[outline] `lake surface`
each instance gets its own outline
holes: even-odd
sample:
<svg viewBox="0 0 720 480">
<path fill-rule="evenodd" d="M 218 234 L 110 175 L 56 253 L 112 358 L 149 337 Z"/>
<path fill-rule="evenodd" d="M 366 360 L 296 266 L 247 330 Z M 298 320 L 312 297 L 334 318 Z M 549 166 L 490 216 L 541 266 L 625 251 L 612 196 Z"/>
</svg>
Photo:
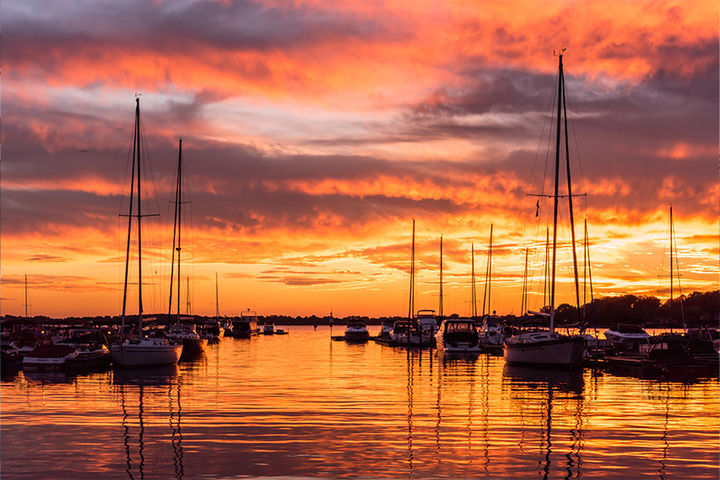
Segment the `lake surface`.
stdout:
<svg viewBox="0 0 720 480">
<path fill-rule="evenodd" d="M 248 340 L 229 338 L 208 347 L 205 357 L 166 368 L 119 370 L 78 376 L 20 373 L 2 379 L 0 430 L 2 479 L 38 479 L 299 478 L 488 478 L 717 479 L 719 471 L 718 446 L 718 379 L 707 379 L 688 384 L 626 378 L 587 369 L 575 373 L 506 367 L 503 358 L 481 354 L 478 358 L 448 359 L 433 351 L 412 352 L 371 343 L 352 345 L 330 340 L 330 328 L 291 327 L 289 336 L 259 336 Z M 343 327 L 335 327 L 333 334 L 342 334 Z"/>
</svg>

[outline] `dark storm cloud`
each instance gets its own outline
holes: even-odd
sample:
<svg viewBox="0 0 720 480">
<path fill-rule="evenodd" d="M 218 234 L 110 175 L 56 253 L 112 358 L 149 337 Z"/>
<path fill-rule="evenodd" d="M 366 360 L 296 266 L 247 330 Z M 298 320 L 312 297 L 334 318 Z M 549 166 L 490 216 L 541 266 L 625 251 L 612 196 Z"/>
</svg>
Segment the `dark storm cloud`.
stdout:
<svg viewBox="0 0 720 480">
<path fill-rule="evenodd" d="M 39 2 L 11 3 L 4 8 L 3 17 L 4 61 L 10 63 L 21 61 L 30 53 L 46 59 L 37 66 L 42 69 L 51 69 L 54 63 L 63 60 L 53 52 L 64 49 L 69 54 L 74 46 L 92 45 L 114 49 L 150 48 L 159 53 L 191 53 L 195 48 L 208 46 L 227 51 L 241 49 L 267 51 L 282 48 L 297 48 L 330 40 L 401 38 L 407 34 L 396 22 L 388 26 L 374 18 L 349 15 L 340 11 L 321 11 L 304 4 L 271 7 L 252 1 L 237 1 L 229 2 L 201 1 L 184 4 L 180 2 L 150 2 L 142 0 L 133 0 L 113 3 L 56 1 L 51 13 Z"/>
</svg>

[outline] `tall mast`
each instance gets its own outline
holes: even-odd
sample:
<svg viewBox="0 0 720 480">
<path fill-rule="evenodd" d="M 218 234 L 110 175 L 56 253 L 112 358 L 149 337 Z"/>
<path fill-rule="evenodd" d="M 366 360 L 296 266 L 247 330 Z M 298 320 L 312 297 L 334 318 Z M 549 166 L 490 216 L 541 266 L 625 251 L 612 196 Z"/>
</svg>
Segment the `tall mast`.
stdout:
<svg viewBox="0 0 720 480">
<path fill-rule="evenodd" d="M 579 294 L 578 266 L 575 242 L 575 236 L 572 193 L 570 161 L 569 154 L 569 145 L 567 119 L 566 98 L 564 79 L 564 74 L 562 68 L 562 61 L 560 61 L 560 74 L 562 86 L 562 100 L 564 120 L 565 151 L 566 155 L 566 171 L 568 194 L 569 211 L 571 235 L 573 260 L 575 287 L 577 312 L 579 316 L 580 303 Z"/>
<path fill-rule="evenodd" d="M 587 301 L 587 280 L 588 260 L 587 229 L 587 220 L 585 217 L 584 222 L 583 252 L 583 298 L 582 315 L 583 321 L 585 318 L 586 307 Z"/>
<path fill-rule="evenodd" d="M 27 320 L 28 316 L 28 289 L 27 274 L 25 274 L 24 279 L 24 287 L 25 287 L 24 291 L 25 305 L 24 304 L 25 310 L 25 317 Z"/>
<path fill-rule="evenodd" d="M 415 265 L 415 219 L 413 219 L 411 253 L 410 285 L 409 308 L 408 318 L 412 320 L 414 316 L 414 287 Z"/>
<path fill-rule="evenodd" d="M 491 286 L 492 264 L 492 246 L 493 228 L 493 224 L 491 224 L 490 234 L 488 255 L 486 273 L 484 291 L 483 302 L 482 315 L 485 316 L 486 312 L 486 300 L 487 302 L 487 313 L 489 316 L 491 309 L 490 303 L 491 297 Z"/>
<path fill-rule="evenodd" d="M 680 280 L 679 265 L 677 257 L 677 250 L 672 209 L 672 204 L 670 207 L 670 276 L 671 282 L 670 301 L 671 313 L 672 311 L 672 303 L 674 294 L 673 283 L 673 256 L 675 260 L 674 268 L 677 272 L 679 291 L 680 289 Z M 683 329 L 686 329 L 684 314 L 684 308 L 682 296 L 680 294 L 680 312 Z"/>
<path fill-rule="evenodd" d="M 136 97 L 135 123 L 134 126 L 133 145 L 131 174 L 131 188 L 129 198 L 128 223 L 128 227 L 126 247 L 126 256 L 124 282 L 120 333 L 123 334 L 124 330 L 126 314 L 128 282 L 130 253 L 131 230 L 132 228 L 133 206 L 135 179 L 135 170 L 136 156 L 139 149 L 140 116 L 139 103 L 139 97 Z"/>
<path fill-rule="evenodd" d="M 543 306 L 549 306 L 549 290 L 548 286 L 549 276 L 549 267 L 550 269 L 549 260 L 549 228 L 546 227 L 545 257 L 543 275 Z"/>
<path fill-rule="evenodd" d="M 524 315 L 528 308 L 528 304 L 527 300 L 528 294 L 528 284 L 527 286 L 528 278 L 528 264 L 529 248 L 526 247 L 525 256 L 524 272 L 523 276 L 522 291 L 522 301 L 520 313 L 521 316 Z"/>
<path fill-rule="evenodd" d="M 444 301 L 443 296 L 443 237 L 441 234 L 440 241 L 440 274 L 439 285 L 440 289 L 439 294 L 439 316 L 442 321 L 444 315 L 443 306 Z"/>
<path fill-rule="evenodd" d="M 182 140 L 180 137 L 179 141 L 178 164 L 176 194 L 176 214 L 177 236 L 177 301 L 177 318 L 176 322 L 179 327 L 180 313 L 180 294 L 181 272 L 181 239 L 182 211 Z M 189 302 L 189 295 L 186 300 Z"/>
<path fill-rule="evenodd" d="M 474 320 L 477 316 L 477 304 L 475 282 L 475 272 L 474 265 L 475 267 L 474 256 L 474 242 L 471 245 L 471 304 L 472 302 L 471 311 L 471 315 Z"/>
<path fill-rule="evenodd" d="M 671 215 L 671 235 L 673 239 L 674 248 L 675 264 L 675 268 L 678 284 L 678 288 L 680 304 L 680 312 L 683 329 L 687 330 L 684 314 L 684 304 L 680 280 L 681 275 L 680 275 L 678 259 L 677 250 L 677 240 L 675 236 L 674 222 Z"/>
<path fill-rule="evenodd" d="M 137 193 L 138 245 L 138 329 L 139 329 L 138 333 L 142 333 L 142 317 L 143 313 L 142 294 L 142 260 L 141 247 L 142 243 L 141 238 L 141 220 L 142 216 L 141 203 L 141 155 L 140 134 L 141 126 L 140 121 L 139 98 L 136 98 L 137 108 L 136 107 L 137 129 L 136 135 L 137 149 L 137 186 L 138 184 Z"/>
<path fill-rule="evenodd" d="M 593 288 L 592 275 L 591 260 L 590 255 L 588 234 L 587 225 L 587 219 L 585 219 L 585 232 L 586 244 L 585 246 L 587 258 L 587 268 L 588 278 L 590 289 L 590 298 L 591 304 L 594 299 Z"/>
<path fill-rule="evenodd" d="M 562 106 L 563 78 L 562 59 L 562 50 L 559 56 L 558 93 L 557 115 L 556 146 L 555 173 L 553 202 L 554 204 L 553 225 L 552 263 L 552 273 L 550 291 L 550 323 L 549 328 L 550 332 L 554 332 L 555 300 L 556 255 L 557 247 L 557 230 L 558 208 L 559 190 L 560 141 Z"/>
<path fill-rule="evenodd" d="M 218 275 L 216 271 L 216 293 L 216 319 L 219 318 L 219 298 L 218 279 Z"/>
<path fill-rule="evenodd" d="M 672 313 L 673 290 L 673 220 L 672 205 L 670 205 L 670 211 L 669 209 L 670 217 L 670 301 L 671 311 Z"/>
</svg>

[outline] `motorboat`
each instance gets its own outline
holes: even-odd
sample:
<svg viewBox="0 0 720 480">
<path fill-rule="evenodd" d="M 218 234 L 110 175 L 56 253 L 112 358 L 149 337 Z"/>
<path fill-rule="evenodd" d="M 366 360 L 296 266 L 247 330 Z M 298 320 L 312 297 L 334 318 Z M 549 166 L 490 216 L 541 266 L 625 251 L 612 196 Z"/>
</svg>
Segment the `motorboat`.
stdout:
<svg viewBox="0 0 720 480">
<path fill-rule="evenodd" d="M 648 344 L 651 337 L 643 328 L 637 325 L 629 324 L 617 324 L 616 326 L 605 331 L 604 336 L 617 348 L 623 350 L 637 350 L 640 344 Z"/>
<path fill-rule="evenodd" d="M 680 379 L 703 378 L 717 378 L 718 366 L 718 355 L 710 347 L 708 352 L 703 354 L 693 349 L 695 345 L 684 335 L 673 333 L 664 333 L 650 338 L 646 351 L 640 353 L 620 355 L 606 358 L 606 363 L 610 369 L 616 373 L 646 378 L 669 378 Z M 707 353 L 712 354 L 708 358 Z"/>
<path fill-rule="evenodd" d="M 413 327 L 409 320 L 399 320 L 394 322 L 391 335 L 392 340 L 394 344 L 399 345 L 405 345 L 410 343 L 410 331 Z"/>
<path fill-rule="evenodd" d="M 384 320 L 381 327 L 380 331 L 375 339 L 382 340 L 391 340 L 392 336 L 394 321 L 390 320 Z"/>
<path fill-rule="evenodd" d="M 77 349 L 85 347 L 89 347 L 99 345 L 108 345 L 109 341 L 105 333 L 99 328 L 70 328 L 57 333 L 53 337 L 53 344 L 58 345 L 66 345 Z"/>
<path fill-rule="evenodd" d="M 199 355 L 203 353 L 208 343 L 208 338 L 202 338 L 197 331 L 194 324 L 187 321 L 187 318 L 184 323 L 181 318 L 176 324 L 167 328 L 166 333 L 168 338 L 178 344 L 182 344 L 183 348 L 183 356 L 192 356 Z M 195 320 L 191 317 L 187 317 L 191 320 Z"/>
<path fill-rule="evenodd" d="M 438 350 L 443 350 L 448 353 L 479 353 L 480 351 L 478 331 L 474 320 L 466 318 L 451 318 L 443 321 L 436 335 L 436 343 Z"/>
<path fill-rule="evenodd" d="M 77 353 L 76 349 L 66 345 L 54 345 L 50 339 L 39 341 L 34 349 L 26 354 L 23 359 L 23 369 L 27 371 L 37 371 L 42 372 L 61 371 L 65 369 L 65 365 L 68 360 L 76 357 Z"/>
<path fill-rule="evenodd" d="M 501 324 L 498 321 L 497 317 L 488 315 L 484 317 L 480 327 L 479 336 L 479 343 L 481 347 L 492 348 L 502 348 L 504 341 L 504 337 Z"/>
<path fill-rule="evenodd" d="M 89 344 L 78 347 L 76 356 L 66 360 L 66 370 L 84 370 L 82 371 L 101 369 L 108 366 L 111 361 L 110 349 L 104 344 Z"/>
<path fill-rule="evenodd" d="M 366 321 L 359 319 L 353 319 L 349 320 L 348 324 L 345 330 L 345 341 L 349 343 L 363 343 L 368 341 L 369 337 L 369 333 L 366 326 Z"/>
<path fill-rule="evenodd" d="M 225 330 L 219 321 L 215 320 L 209 320 L 197 326 L 196 330 L 197 330 L 199 335 L 209 343 L 218 343 L 224 336 Z"/>
<path fill-rule="evenodd" d="M 250 309 L 241 312 L 239 318 L 235 318 L 232 322 L 232 330 L 234 338 L 249 338 L 258 332 L 258 320 L 256 312 L 252 311 Z M 272 334 L 275 327 L 271 324 L 269 330 L 270 334 Z"/>
<path fill-rule="evenodd" d="M 67 370 L 87 370 L 103 368 L 110 364 L 111 359 L 108 339 L 104 332 L 99 328 L 71 328 L 58 332 L 53 339 L 54 345 L 64 345 L 75 349 L 77 353 L 75 357 L 67 360 L 65 365 Z"/>
<path fill-rule="evenodd" d="M 422 347 L 434 345 L 434 336 L 429 329 L 423 331 L 418 324 L 409 320 L 399 320 L 394 323 L 392 334 L 392 344 L 397 346 L 416 347 Z"/>
<path fill-rule="evenodd" d="M 422 333 L 424 337 L 434 337 L 438 330 L 438 324 L 437 317 L 434 310 L 428 309 L 424 309 L 418 311 L 416 315 L 417 322 Z"/>
</svg>

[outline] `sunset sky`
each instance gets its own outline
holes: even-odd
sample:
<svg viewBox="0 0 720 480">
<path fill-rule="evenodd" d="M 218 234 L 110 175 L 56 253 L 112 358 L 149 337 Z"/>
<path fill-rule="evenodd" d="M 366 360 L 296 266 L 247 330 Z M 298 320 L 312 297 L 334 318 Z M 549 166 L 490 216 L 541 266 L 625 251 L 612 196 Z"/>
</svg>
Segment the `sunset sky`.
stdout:
<svg viewBox="0 0 720 480">
<path fill-rule="evenodd" d="M 249 307 L 261 314 L 403 315 L 407 313 L 412 218 L 417 222 L 416 308 L 438 308 L 439 238 L 444 235 L 445 313 L 470 314 L 470 249 L 475 244 L 478 299 L 482 303 L 490 225 L 494 225 L 492 308 L 499 313 L 519 313 L 526 246 L 531 248 L 529 274 L 533 292 L 542 292 L 545 229 L 552 213 L 551 200 L 541 201 L 538 217 L 532 193 L 551 192 L 545 157 L 554 158 L 554 132 L 550 130 L 557 70 L 555 50 L 564 47 L 574 193 L 588 194 L 575 199 L 576 236 L 582 240 L 584 218 L 588 221 L 594 295 L 669 295 L 668 208 L 673 205 L 682 291 L 718 289 L 718 4 L 717 0 L 424 2 L 369 1 L 57 1 L 9 0 L 2 7 L 2 273 L 0 314 L 24 314 L 23 275 L 28 274 L 30 314 L 55 316 L 120 314 L 125 246 L 128 175 L 136 93 L 140 93 L 145 138 L 157 195 L 147 206 L 161 217 L 147 221 L 145 312 L 167 311 L 172 235 L 172 214 L 178 137 L 182 136 L 189 194 L 183 251 L 187 255 L 191 312 L 211 315 L 215 310 L 215 273 L 219 276 L 220 312 L 231 315 Z M 573 301 L 567 203 L 562 203 L 557 303 Z M 530 308 L 540 308 L 542 295 L 530 295 Z M 133 295 L 128 313 L 138 312 Z"/>
</svg>

